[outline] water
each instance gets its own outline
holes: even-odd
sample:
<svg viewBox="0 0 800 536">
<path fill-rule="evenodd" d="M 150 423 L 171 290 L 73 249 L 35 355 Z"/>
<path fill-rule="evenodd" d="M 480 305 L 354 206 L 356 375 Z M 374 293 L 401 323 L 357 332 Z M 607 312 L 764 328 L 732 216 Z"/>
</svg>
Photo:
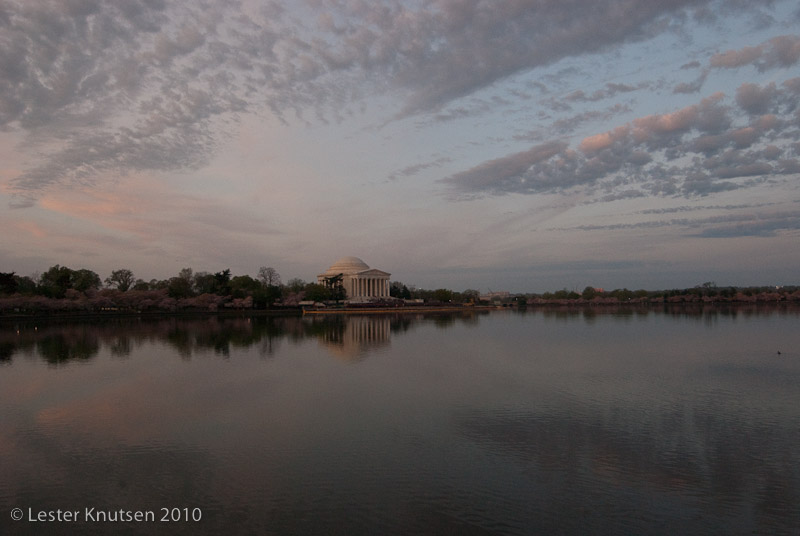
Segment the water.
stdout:
<svg viewBox="0 0 800 536">
<path fill-rule="evenodd" d="M 116 319 L 86 322 L 3 322 L 0 334 L 0 534 L 124 533 L 128 534 L 800 534 L 800 313 L 785 309 L 680 309 L 667 310 L 547 311 L 458 315 L 403 316 Z M 110 519 L 122 508 L 122 516 L 152 515 L 155 520 L 99 521 L 100 511 Z M 24 519 L 12 521 L 13 508 L 20 508 Z M 64 511 L 78 512 L 64 521 Z"/>
</svg>

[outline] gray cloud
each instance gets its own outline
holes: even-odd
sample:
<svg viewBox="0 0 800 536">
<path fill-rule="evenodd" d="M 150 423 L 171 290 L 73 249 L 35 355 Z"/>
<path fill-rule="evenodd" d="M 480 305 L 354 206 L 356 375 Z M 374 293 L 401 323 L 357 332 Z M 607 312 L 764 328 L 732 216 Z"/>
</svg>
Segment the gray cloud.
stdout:
<svg viewBox="0 0 800 536">
<path fill-rule="evenodd" d="M 791 67 L 800 61 L 800 35 L 785 35 L 772 38 L 768 41 L 757 46 L 728 51 L 715 54 L 710 61 L 710 67 L 715 68 L 736 68 L 748 65 L 752 65 L 762 72 L 769 69 Z"/>
<path fill-rule="evenodd" d="M 570 166 L 568 160 L 561 155 L 555 163 L 550 160 L 563 154 L 567 147 L 567 143 L 554 141 L 532 147 L 531 149 L 486 162 L 469 170 L 451 176 L 442 180 L 443 183 L 453 186 L 457 191 L 468 193 L 477 192 L 487 192 L 496 194 L 511 192 L 540 192 L 564 187 L 564 185 L 554 181 L 544 173 L 540 173 L 533 177 L 531 170 L 539 166 L 550 168 L 561 165 Z"/>
<path fill-rule="evenodd" d="M 743 84 L 736 90 L 736 102 L 744 110 L 753 115 L 769 113 L 772 107 L 772 103 L 778 94 L 775 84 L 776 83 L 772 82 L 763 88 L 756 84 L 748 83 Z"/>
<path fill-rule="evenodd" d="M 689 206 L 685 205 L 676 207 L 672 207 L 649 209 L 638 211 L 635 213 L 644 215 L 653 214 L 667 214 L 689 212 L 713 210 L 727 210 L 760 208 L 761 207 L 774 205 L 774 203 L 760 203 L 756 204 L 722 205 L 711 205 Z"/>
<path fill-rule="evenodd" d="M 677 84 L 673 89 L 673 93 L 678 94 L 687 94 L 696 93 L 700 91 L 705 83 L 708 75 L 708 70 L 704 70 L 698 78 L 691 82 L 686 82 Z"/>
<path fill-rule="evenodd" d="M 795 231 L 800 229 L 800 217 L 795 213 L 780 213 L 738 218 L 740 221 L 719 225 L 712 225 L 700 231 L 697 236 L 708 238 L 733 238 L 750 236 L 763 237 L 775 236 L 781 231 Z"/>
<path fill-rule="evenodd" d="M 390 24 L 383 27 L 381 42 L 390 41 L 393 49 L 401 51 L 403 62 L 393 64 L 393 83 L 412 91 L 404 111 L 409 112 L 432 109 L 520 71 L 549 64 L 568 56 L 593 53 L 627 42 L 644 39 L 664 31 L 660 20 L 695 2 L 677 0 L 666 3 L 641 3 L 628 0 L 606 0 L 587 9 L 582 1 L 527 4 L 520 2 L 496 2 L 486 4 L 478 0 L 437 2 L 435 10 L 416 12 L 402 19 L 403 24 L 385 17 Z M 413 38 L 414 45 L 409 49 L 409 35 Z"/>
<path fill-rule="evenodd" d="M 690 236 L 709 238 L 730 238 L 750 236 L 774 236 L 780 231 L 800 229 L 800 216 L 793 212 L 778 212 L 755 215 L 751 213 L 737 213 L 699 218 L 675 218 L 663 220 L 651 220 L 632 223 L 624 223 L 601 225 L 584 225 L 566 228 L 550 229 L 557 230 L 600 231 L 640 230 L 670 227 L 684 227 L 688 229 Z"/>
<path fill-rule="evenodd" d="M 584 124 L 597 121 L 610 122 L 617 116 L 631 111 L 631 106 L 619 103 L 601 110 L 590 110 L 557 120 L 550 124 L 546 129 L 533 131 L 524 134 L 516 135 L 512 138 L 519 141 L 539 141 L 547 135 L 551 136 L 555 134 L 560 136 L 564 136 L 572 133 Z"/>
<path fill-rule="evenodd" d="M 341 118 L 366 92 L 392 92 L 405 98 L 400 116 L 436 110 L 508 77 L 573 56 L 593 54 L 680 28 L 688 9 L 728 5 L 725 0 L 673 0 L 666 2 L 641 2 L 634 0 L 573 0 L 541 4 L 516 1 L 448 0 L 412 5 L 397 1 L 308 0 L 304 5 L 308 18 L 291 14 L 279 2 L 261 2 L 257 11 L 239 2 L 140 0 L 75 0 L 56 2 L 5 0 L 0 5 L 0 128 L 22 131 L 43 158 L 12 181 L 11 188 L 23 197 L 16 204 L 25 206 L 44 189 L 60 183 L 89 183 L 99 176 L 131 171 L 191 169 L 207 163 L 224 132 L 224 123 L 244 112 L 267 107 L 279 118 L 310 113 L 320 117 Z M 796 39 L 788 36 L 771 41 L 747 57 L 762 68 L 796 63 Z M 580 98 L 594 101 L 641 87 L 611 83 L 602 90 Z M 609 173 L 619 167 L 606 159 L 584 161 L 577 171 Z M 721 67 L 741 63 L 741 52 L 711 61 Z M 552 180 L 534 172 L 530 178 L 543 187 Z M 489 166 L 493 168 L 516 160 L 510 156 Z M 463 182 L 478 187 L 480 181 L 462 176 Z M 561 157 L 565 166 L 572 165 L 572 157 Z"/>
<path fill-rule="evenodd" d="M 400 178 L 413 176 L 425 170 L 439 167 L 446 163 L 451 162 L 451 158 L 447 157 L 440 157 L 433 160 L 408 166 L 394 172 L 388 176 L 389 180 L 396 180 Z"/>
<path fill-rule="evenodd" d="M 800 102 L 800 82 L 792 79 L 780 84 L 771 83 L 763 86 L 747 83 L 737 89 L 734 107 L 722 93 L 713 94 L 696 104 L 668 113 L 641 117 L 616 128 L 584 139 L 575 150 L 562 143 L 537 145 L 530 151 L 538 155 L 542 147 L 552 148 L 545 158 L 526 159 L 520 153 L 497 159 L 443 179 L 443 183 L 456 192 L 464 194 L 537 193 L 558 191 L 576 187 L 596 193 L 602 201 L 646 195 L 669 196 L 703 196 L 718 192 L 753 186 L 775 176 L 797 174 L 798 163 L 796 147 L 797 121 L 790 116 Z"/>
<path fill-rule="evenodd" d="M 6 22 L 0 29 L 0 39 L 14 44 L 12 48 L 0 47 L 0 125 L 8 129 L 20 129 L 27 133 L 26 144 L 39 147 L 45 158 L 11 182 L 19 197 L 15 204 L 26 207 L 39 191 L 57 183 L 89 184 L 100 174 L 124 174 L 129 171 L 186 169 L 203 164 L 213 152 L 216 143 L 212 121 L 221 116 L 242 110 L 244 100 L 225 86 L 223 66 L 213 70 L 199 68 L 203 50 L 216 33 L 220 12 L 209 5 L 196 4 L 195 10 L 175 11 L 159 0 L 103 2 L 79 1 L 46 4 L 42 2 L 10 3 L 5 6 Z"/>
<path fill-rule="evenodd" d="M 785 35 L 773 38 L 756 46 L 750 46 L 714 54 L 709 60 L 709 64 L 694 81 L 678 83 L 673 89 L 673 93 L 680 94 L 687 94 L 700 92 L 712 69 L 733 69 L 748 66 L 754 66 L 761 73 L 771 69 L 792 67 L 800 61 L 800 35 Z M 694 61 L 681 66 L 682 70 L 701 66 L 699 62 Z M 743 100 L 740 104 L 744 109 L 749 95 L 742 95 Z"/>
<path fill-rule="evenodd" d="M 616 83 L 607 83 L 605 88 L 595 91 L 590 94 L 586 94 L 583 90 L 576 90 L 565 97 L 565 101 L 586 102 L 594 102 L 605 99 L 611 98 L 621 93 L 627 93 L 649 88 L 650 84 L 643 82 L 636 85 L 632 85 Z"/>
</svg>

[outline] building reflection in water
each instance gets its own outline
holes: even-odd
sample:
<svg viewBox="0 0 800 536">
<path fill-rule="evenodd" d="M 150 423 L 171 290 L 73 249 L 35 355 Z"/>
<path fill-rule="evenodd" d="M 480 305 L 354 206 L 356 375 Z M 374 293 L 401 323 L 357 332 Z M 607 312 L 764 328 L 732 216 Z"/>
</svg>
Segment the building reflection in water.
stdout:
<svg viewBox="0 0 800 536">
<path fill-rule="evenodd" d="M 374 316 L 348 316 L 341 318 L 341 322 L 338 322 L 322 332 L 319 337 L 321 344 L 334 356 L 345 361 L 357 361 L 362 359 L 370 352 L 390 344 L 391 323 L 389 317 L 380 315 Z"/>
</svg>

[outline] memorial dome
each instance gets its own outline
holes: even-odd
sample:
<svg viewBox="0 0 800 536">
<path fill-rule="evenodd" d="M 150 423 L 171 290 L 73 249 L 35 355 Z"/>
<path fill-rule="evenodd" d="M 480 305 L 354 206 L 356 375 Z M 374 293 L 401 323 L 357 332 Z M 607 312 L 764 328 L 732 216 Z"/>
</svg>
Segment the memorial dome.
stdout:
<svg viewBox="0 0 800 536">
<path fill-rule="evenodd" d="M 323 273 L 317 276 L 317 283 L 333 289 L 343 290 L 348 300 L 356 302 L 363 302 L 378 298 L 380 299 L 389 297 L 390 293 L 389 280 L 391 273 L 369 267 L 363 260 L 357 257 L 348 256 L 341 258 L 334 263 Z"/>
<path fill-rule="evenodd" d="M 333 275 L 342 274 L 346 275 L 350 274 L 354 274 L 365 270 L 369 270 L 369 266 L 362 260 L 356 257 L 349 256 L 347 257 L 342 257 L 329 267 L 324 274 L 329 276 Z"/>
</svg>

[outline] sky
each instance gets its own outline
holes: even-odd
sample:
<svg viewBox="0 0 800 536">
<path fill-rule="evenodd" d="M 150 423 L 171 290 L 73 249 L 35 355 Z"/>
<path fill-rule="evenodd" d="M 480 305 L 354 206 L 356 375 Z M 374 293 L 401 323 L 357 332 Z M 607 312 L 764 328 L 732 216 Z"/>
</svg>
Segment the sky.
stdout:
<svg viewBox="0 0 800 536">
<path fill-rule="evenodd" d="M 800 8 L 795 1 L 705 0 L 285 0 L 0 0 L 0 271 L 32 276 L 56 265 L 95 270 L 102 278 L 123 267 L 145 280 L 170 278 L 184 268 L 255 276 L 260 266 L 273 266 L 285 281 L 297 277 L 310 282 L 341 256 L 356 256 L 411 287 L 527 292 L 591 287 L 645 289 L 685 288 L 712 281 L 719 285 L 800 285 Z"/>
</svg>

